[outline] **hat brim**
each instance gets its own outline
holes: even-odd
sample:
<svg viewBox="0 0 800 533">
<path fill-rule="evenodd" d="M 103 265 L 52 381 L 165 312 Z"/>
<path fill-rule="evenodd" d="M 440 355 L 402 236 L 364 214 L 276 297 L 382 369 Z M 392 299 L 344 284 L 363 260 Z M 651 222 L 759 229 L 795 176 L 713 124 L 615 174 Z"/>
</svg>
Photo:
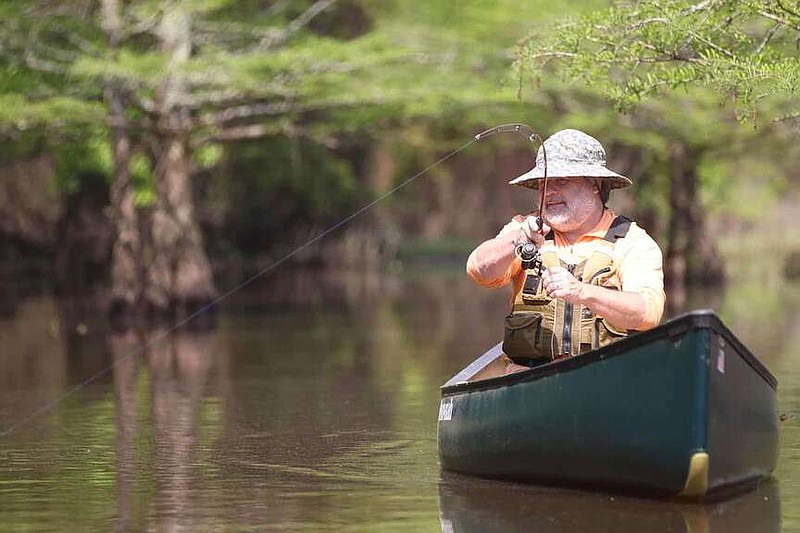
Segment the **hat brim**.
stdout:
<svg viewBox="0 0 800 533">
<path fill-rule="evenodd" d="M 560 164 L 556 161 L 547 165 L 547 178 L 600 178 L 608 181 L 611 188 L 623 188 L 632 185 L 632 181 L 628 178 L 620 174 L 614 172 L 601 165 L 583 164 L 578 163 Z M 524 174 L 510 181 L 509 184 L 518 185 L 529 188 L 538 189 L 539 183 L 544 178 L 544 174 L 542 166 L 537 166 Z"/>
</svg>

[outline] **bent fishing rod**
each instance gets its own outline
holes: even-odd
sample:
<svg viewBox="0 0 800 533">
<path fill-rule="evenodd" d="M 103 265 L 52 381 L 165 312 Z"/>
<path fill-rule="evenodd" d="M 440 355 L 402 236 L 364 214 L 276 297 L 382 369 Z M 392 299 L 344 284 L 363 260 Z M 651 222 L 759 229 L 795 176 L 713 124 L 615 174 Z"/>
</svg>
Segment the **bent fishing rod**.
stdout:
<svg viewBox="0 0 800 533">
<path fill-rule="evenodd" d="M 546 148 L 540 135 L 528 125 L 523 123 L 510 123 L 498 125 L 475 135 L 474 140 L 479 141 L 499 133 L 521 133 L 531 143 L 538 142 L 542 151 L 543 161 L 543 177 L 539 192 L 538 212 L 536 216 L 537 229 L 541 233 L 543 229 L 543 218 L 544 202 L 547 185 L 547 161 Z M 515 249 L 515 255 L 521 259 L 523 268 L 534 270 L 539 275 L 541 274 L 542 264 L 540 255 L 534 243 L 519 243 Z"/>
<path fill-rule="evenodd" d="M 539 188 L 539 200 L 537 218 L 537 224 L 539 231 L 542 231 L 543 225 L 543 217 L 544 201 L 547 185 L 547 159 L 546 148 L 540 135 L 529 125 L 522 123 L 509 123 L 495 126 L 475 135 L 474 137 L 475 141 L 480 141 L 499 133 L 519 133 L 526 137 L 527 140 L 532 143 L 538 142 L 542 151 L 543 161 L 543 175 L 542 184 Z"/>
</svg>

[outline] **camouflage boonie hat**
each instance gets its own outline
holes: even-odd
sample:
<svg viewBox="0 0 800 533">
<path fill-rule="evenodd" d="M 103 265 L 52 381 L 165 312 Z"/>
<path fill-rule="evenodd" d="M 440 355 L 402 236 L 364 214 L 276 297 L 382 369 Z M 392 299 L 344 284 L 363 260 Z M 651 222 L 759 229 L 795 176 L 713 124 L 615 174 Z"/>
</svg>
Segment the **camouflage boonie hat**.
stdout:
<svg viewBox="0 0 800 533">
<path fill-rule="evenodd" d="M 620 188 L 629 186 L 633 182 L 628 178 L 609 170 L 606 166 L 606 154 L 600 142 L 596 139 L 579 130 L 571 129 L 565 129 L 554 134 L 544 141 L 544 150 L 540 145 L 534 168 L 508 183 L 536 189 L 544 176 L 545 165 L 544 154 L 546 150 L 547 160 L 547 178 L 566 178 L 571 177 L 584 178 L 589 177 L 607 179 L 611 188 Z"/>
</svg>

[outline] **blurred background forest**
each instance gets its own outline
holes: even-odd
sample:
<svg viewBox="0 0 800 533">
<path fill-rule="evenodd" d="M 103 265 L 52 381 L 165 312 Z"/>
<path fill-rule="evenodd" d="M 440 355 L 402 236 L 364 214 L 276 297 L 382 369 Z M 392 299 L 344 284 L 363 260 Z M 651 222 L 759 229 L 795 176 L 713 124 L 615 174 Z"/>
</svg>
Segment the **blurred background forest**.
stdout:
<svg viewBox="0 0 800 533">
<path fill-rule="evenodd" d="M 44 291 L 87 297 L 122 321 L 190 316 L 229 289 L 291 256 L 281 269 L 400 269 L 413 262 L 463 261 L 471 248 L 491 235 L 515 213 L 534 210 L 535 194 L 505 184 L 532 166 L 535 147 L 520 135 L 502 135 L 471 145 L 308 247 L 304 245 L 497 123 L 528 123 L 544 137 L 564 127 L 580 128 L 602 140 L 612 169 L 632 177 L 635 186 L 612 197 L 612 208 L 638 220 L 662 245 L 674 303 L 687 283 L 720 284 L 732 278 L 800 276 L 800 148 L 798 119 L 791 106 L 797 74 L 775 58 L 785 58 L 797 69 L 798 11 L 777 2 L 747 3 L 734 37 L 771 53 L 762 62 L 788 73 L 766 93 L 752 80 L 769 78 L 750 64 L 726 71 L 730 49 L 713 42 L 695 57 L 687 47 L 685 28 L 664 22 L 665 34 L 614 35 L 617 29 L 650 29 L 652 24 L 614 19 L 606 0 L 575 0 L 562 2 L 346 0 L 34 1 L 6 0 L 0 7 L 0 299 L 9 314 L 27 294 Z M 669 59 L 679 67 L 667 73 L 641 67 L 670 63 L 663 58 L 642 59 L 649 38 L 678 46 Z M 765 5 L 784 9 L 782 23 L 758 14 Z M 723 28 L 732 27 L 731 2 L 710 2 L 723 8 Z M 621 66 L 632 58 L 642 77 L 625 76 Z M 663 8 L 686 2 L 653 2 Z M 566 69 L 550 60 L 568 58 Z"/>
</svg>

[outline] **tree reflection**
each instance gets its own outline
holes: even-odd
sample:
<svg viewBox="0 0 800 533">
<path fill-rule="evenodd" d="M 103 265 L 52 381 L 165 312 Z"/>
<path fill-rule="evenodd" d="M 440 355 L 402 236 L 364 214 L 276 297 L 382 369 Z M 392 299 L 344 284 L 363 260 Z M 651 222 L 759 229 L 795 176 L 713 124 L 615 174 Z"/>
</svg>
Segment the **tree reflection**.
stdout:
<svg viewBox="0 0 800 533">
<path fill-rule="evenodd" d="M 192 487 L 198 484 L 197 442 L 204 395 L 219 353 L 216 332 L 169 332 L 154 330 L 146 333 L 126 332 L 112 335 L 110 343 L 113 352 L 117 413 L 116 463 L 117 531 L 137 529 L 134 513 L 137 490 L 137 474 L 143 470 L 137 464 L 137 448 L 150 445 L 146 439 L 141 439 L 141 432 L 149 430 L 147 425 L 137 432 L 137 420 L 140 415 L 139 380 L 142 367 L 141 361 L 145 361 L 150 384 L 152 428 L 152 471 L 155 488 L 152 516 L 156 522 L 155 529 L 166 531 L 197 529 L 195 507 L 191 501 Z"/>
<path fill-rule="evenodd" d="M 112 353 L 114 368 L 115 401 L 116 449 L 116 475 L 117 531 L 128 531 L 132 529 L 132 507 L 135 477 L 135 444 L 137 404 L 136 389 L 139 361 L 135 353 L 143 348 L 144 342 L 140 335 L 132 331 L 110 336 L 109 342 Z"/>
<path fill-rule="evenodd" d="M 200 334 L 177 332 L 153 343 L 147 358 L 151 378 L 153 425 L 155 440 L 155 473 L 158 489 L 156 501 L 157 515 L 163 517 L 162 529 L 169 531 L 176 529 L 195 530 L 189 497 L 195 465 L 193 458 L 197 435 L 197 425 L 200 405 L 213 356 L 214 335 L 210 333 Z M 162 332 L 153 332 L 156 338 L 161 338 Z"/>
</svg>

